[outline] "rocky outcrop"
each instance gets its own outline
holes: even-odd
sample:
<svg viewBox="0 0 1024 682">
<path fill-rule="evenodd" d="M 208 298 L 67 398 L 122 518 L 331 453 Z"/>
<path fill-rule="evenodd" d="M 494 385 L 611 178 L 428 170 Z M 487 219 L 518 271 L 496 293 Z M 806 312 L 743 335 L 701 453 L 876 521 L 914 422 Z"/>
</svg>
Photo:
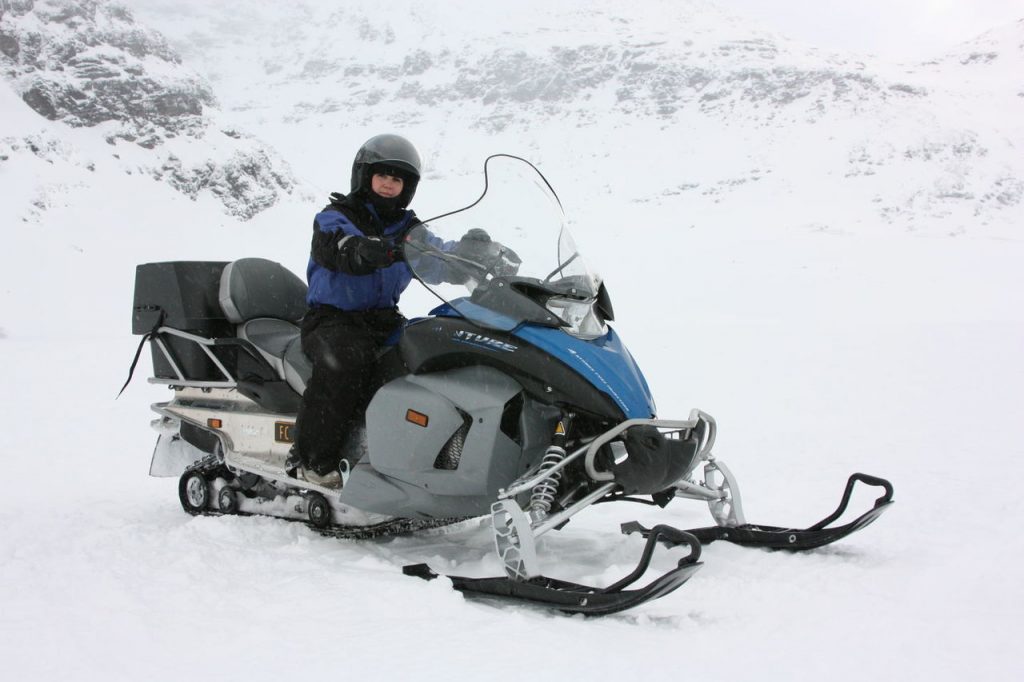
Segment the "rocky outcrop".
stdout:
<svg viewBox="0 0 1024 682">
<path fill-rule="evenodd" d="M 137 26 L 127 8 L 94 0 L 15 0 L 5 3 L 0 22 L 0 48 L 3 72 L 31 108 L 49 120 L 59 120 L 76 127 L 112 122 L 118 125 L 109 135 L 151 148 L 179 134 L 200 134 L 205 127 L 204 108 L 216 104 L 210 88 L 181 65 L 181 60 L 159 33 Z"/>
<path fill-rule="evenodd" d="M 224 204 L 229 213 L 243 219 L 248 219 L 275 204 L 278 199 L 278 187 L 292 191 L 294 183 L 288 174 L 277 169 L 281 164 L 267 149 L 258 148 L 236 151 L 226 162 L 216 163 L 209 161 L 189 166 L 184 164 L 177 156 L 170 155 L 159 168 L 154 170 L 154 175 L 193 199 L 208 190 Z"/>
<path fill-rule="evenodd" d="M 97 127 L 110 144 L 131 143 L 153 151 L 151 164 L 145 170 L 193 198 L 207 190 L 221 200 L 228 212 L 244 220 L 275 203 L 282 192 L 290 192 L 295 185 L 285 164 L 271 151 L 252 138 L 236 132 L 226 136 L 217 122 L 219 113 L 212 90 L 202 78 L 183 66 L 180 58 L 161 34 L 136 24 L 131 12 L 120 4 L 98 0 L 3 0 L 0 4 L 0 70 L 28 106 L 44 118 L 74 127 Z M 177 143 L 204 143 L 209 158 L 184 166 L 176 154 Z"/>
</svg>

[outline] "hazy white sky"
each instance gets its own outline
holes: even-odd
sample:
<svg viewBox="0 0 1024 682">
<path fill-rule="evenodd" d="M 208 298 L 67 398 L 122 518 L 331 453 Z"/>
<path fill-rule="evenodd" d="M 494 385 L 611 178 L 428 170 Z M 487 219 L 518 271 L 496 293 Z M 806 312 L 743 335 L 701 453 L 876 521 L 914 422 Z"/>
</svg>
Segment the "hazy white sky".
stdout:
<svg viewBox="0 0 1024 682">
<path fill-rule="evenodd" d="M 760 21 L 766 27 L 800 41 L 820 47 L 870 53 L 900 59 L 929 58 L 958 43 L 971 38 L 991 28 L 1024 18 L 1024 0 L 718 0 L 720 5 Z"/>
</svg>

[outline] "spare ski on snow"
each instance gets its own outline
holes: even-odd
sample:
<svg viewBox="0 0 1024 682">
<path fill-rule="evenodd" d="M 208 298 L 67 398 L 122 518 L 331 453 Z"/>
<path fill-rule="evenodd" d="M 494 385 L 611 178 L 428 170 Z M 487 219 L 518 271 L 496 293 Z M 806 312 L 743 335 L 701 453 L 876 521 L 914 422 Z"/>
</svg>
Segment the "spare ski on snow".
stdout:
<svg viewBox="0 0 1024 682">
<path fill-rule="evenodd" d="M 607 615 L 625 610 L 670 593 L 687 581 L 703 564 L 698 561 L 701 551 L 700 543 L 692 534 L 666 525 L 658 525 L 646 532 L 647 541 L 640 560 L 633 572 L 607 588 L 596 588 L 542 576 L 526 580 L 514 580 L 508 577 L 476 578 L 449 576 L 454 588 L 469 597 L 489 597 L 552 608 L 568 613 L 581 613 L 593 616 Z M 659 541 L 670 546 L 689 545 L 690 553 L 678 561 L 677 566 L 644 587 L 630 590 L 624 589 L 641 577 L 648 569 L 655 547 Z M 404 566 L 404 574 L 430 580 L 440 576 L 424 564 Z"/>
<path fill-rule="evenodd" d="M 893 502 L 893 486 L 888 480 L 856 472 L 849 479 L 839 507 L 829 516 L 806 529 L 798 529 L 750 524 L 731 526 L 717 526 L 686 530 L 705 545 L 716 540 L 723 540 L 744 546 L 798 551 L 812 549 L 832 543 L 868 525 L 880 516 Z M 858 481 L 870 485 L 884 488 L 885 493 L 875 500 L 873 508 L 847 524 L 833 527 L 828 527 L 846 511 L 854 488 Z M 622 524 L 622 533 L 629 534 L 638 532 L 648 539 L 653 532 L 636 522 Z"/>
</svg>

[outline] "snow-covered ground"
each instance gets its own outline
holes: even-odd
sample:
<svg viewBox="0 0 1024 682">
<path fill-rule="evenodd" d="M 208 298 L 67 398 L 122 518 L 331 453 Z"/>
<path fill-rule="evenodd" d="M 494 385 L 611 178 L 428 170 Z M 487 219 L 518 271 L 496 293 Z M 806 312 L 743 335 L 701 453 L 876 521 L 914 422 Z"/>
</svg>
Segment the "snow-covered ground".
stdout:
<svg viewBox="0 0 1024 682">
<path fill-rule="evenodd" d="M 398 74 L 373 107 L 323 88 L 346 61 L 302 68 L 303 50 L 341 48 L 280 30 L 277 43 L 248 40 L 284 64 L 269 64 L 243 51 L 247 28 L 264 32 L 267 15 L 290 27 L 302 17 L 272 2 L 240 2 L 232 32 L 211 4 L 194 2 L 192 19 L 173 18 L 164 0 L 136 0 L 137 18 L 166 33 L 191 68 L 209 77 L 225 115 L 268 143 L 290 164 L 303 187 L 244 223 L 230 217 L 212 195 L 192 200 L 144 172 L 125 173 L 141 149 L 38 117 L 5 85 L 0 88 L 0 199 L 0 377 L 5 492 L 0 501 L 0 665 L 9 679 L 272 679 L 309 673 L 365 679 L 618 679 L 626 675 L 665 675 L 701 679 L 1019 679 L 1024 669 L 1015 649 L 1024 594 L 1019 575 L 1024 543 L 1015 529 L 1024 516 L 1018 481 L 1024 476 L 1024 208 L 1011 189 L 1021 176 L 1020 86 L 997 58 L 960 88 L 956 68 L 982 68 L 971 54 L 1018 58 L 1009 28 L 985 40 L 1004 46 L 915 67 L 928 102 L 860 99 L 858 112 L 832 103 L 815 119 L 787 104 L 738 100 L 726 111 L 683 108 L 670 119 L 642 107 L 615 113 L 613 83 L 564 101 L 492 99 L 453 87 L 461 113 L 441 102 L 408 119 Z M 863 471 L 893 480 L 897 503 L 878 523 L 836 545 L 801 555 L 755 551 L 717 543 L 704 549 L 704 568 L 678 592 L 623 614 L 596 620 L 467 601 L 442 580 L 426 583 L 402 575 L 400 565 L 427 560 L 437 570 L 478 575 L 499 573 L 486 527 L 468 526 L 447 534 L 358 542 L 324 539 L 303 526 L 265 518 L 189 517 L 179 508 L 175 480 L 147 477 L 153 441 L 149 405 L 167 396 L 140 377 L 115 401 L 139 338 L 129 335 L 133 277 L 137 262 L 265 256 L 303 271 L 311 217 L 329 190 L 344 189 L 351 157 L 361 140 L 382 128 L 406 131 L 423 150 L 429 167 L 414 207 L 425 217 L 475 198 L 484 154 L 519 151 L 539 163 L 564 199 L 578 242 L 611 288 L 619 331 L 648 377 L 662 417 L 684 416 L 696 405 L 716 416 L 720 429 L 716 451 L 741 480 L 748 519 L 769 524 L 809 525 L 833 510 L 849 473 Z M 541 540 L 546 574 L 607 585 L 632 569 L 642 541 L 617 534 L 621 521 L 664 522 L 684 528 L 710 524 L 705 508 L 679 501 L 662 511 L 634 505 L 600 505 Z M 551 22 L 536 41 L 584 48 L 603 39 L 599 22 L 571 31 L 580 11 L 544 11 L 538 2 L 534 20 Z M 361 60 L 397 59 L 426 44 L 372 39 L 384 27 L 361 8 L 343 25 L 366 39 Z M 692 1 L 697 46 L 742 36 L 743 27 Z M 609 38 L 613 45 L 677 25 L 674 13 L 662 26 L 638 23 Z M 453 54 L 431 53 L 436 88 L 461 67 Z M 869 75 L 889 84 L 908 77 L 905 67 L 869 66 Z M 402 305 L 408 315 L 425 312 L 433 299 L 411 289 Z M 736 57 L 707 52 L 724 85 Z M 1009 189 L 999 209 L 983 193 L 1000 181 Z M 520 17 L 500 17 L 515 42 L 526 30 Z M 512 121 L 501 130 L 471 125 L 494 114 Z M 446 37 L 481 24 L 480 8 Z M 323 21 L 323 6 L 295 3 L 294 7 Z M 461 49 L 485 56 L 484 38 Z M 417 27 L 393 21 L 399 39 Z M 632 11 L 603 1 L 605 15 Z M 588 106 L 607 113 L 588 120 Z"/>
</svg>

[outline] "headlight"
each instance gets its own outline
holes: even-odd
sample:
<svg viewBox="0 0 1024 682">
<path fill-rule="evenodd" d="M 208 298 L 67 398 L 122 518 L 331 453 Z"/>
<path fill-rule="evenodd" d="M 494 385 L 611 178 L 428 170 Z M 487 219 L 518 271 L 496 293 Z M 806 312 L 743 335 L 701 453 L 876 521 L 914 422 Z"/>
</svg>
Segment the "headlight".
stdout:
<svg viewBox="0 0 1024 682">
<path fill-rule="evenodd" d="M 569 333 L 582 339 L 591 339 L 598 338 L 607 334 L 608 330 L 607 326 L 595 310 L 595 298 L 582 300 L 563 297 L 552 297 L 547 300 L 546 306 L 548 310 L 568 324 L 563 328 Z"/>
</svg>

